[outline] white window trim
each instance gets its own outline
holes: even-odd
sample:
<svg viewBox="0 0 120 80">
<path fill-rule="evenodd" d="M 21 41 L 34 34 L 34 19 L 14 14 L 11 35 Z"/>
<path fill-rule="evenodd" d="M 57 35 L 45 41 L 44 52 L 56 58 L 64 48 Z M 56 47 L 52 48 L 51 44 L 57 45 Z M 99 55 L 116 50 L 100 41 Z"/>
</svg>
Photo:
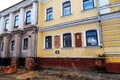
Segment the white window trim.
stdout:
<svg viewBox="0 0 120 80">
<path fill-rule="evenodd" d="M 81 1 L 81 10 L 84 11 L 83 4 L 83 0 L 79 0 Z M 94 6 L 93 8 L 90 9 L 93 9 L 94 7 L 97 7 L 96 0 L 92 0 L 94 1 Z M 88 8 L 88 10 L 89 10 L 89 9 Z"/>
<path fill-rule="evenodd" d="M 90 30 L 96 30 L 97 32 L 98 45 L 99 46 L 97 47 L 101 46 L 100 39 L 100 33 L 98 28 L 94 28 L 92 29 L 88 29 L 84 31 L 84 47 L 88 47 L 86 44 L 86 32 Z M 92 47 L 96 47 L 98 46 L 90 46 Z"/>
<path fill-rule="evenodd" d="M 22 52 L 27 52 L 29 48 L 29 46 L 27 50 L 23 50 L 24 43 L 24 39 L 27 38 L 28 38 L 28 47 L 29 45 L 29 38 L 28 37 L 24 37 L 22 40 Z"/>
<path fill-rule="evenodd" d="M 6 17 L 8 18 L 5 18 L 5 20 L 4 25 L 5 23 L 4 29 L 6 29 L 6 20 L 9 20 L 8 26 L 10 23 L 10 18 Z M 9 27 L 8 30 L 9 32 Z"/>
<path fill-rule="evenodd" d="M 54 39 L 53 35 L 48 35 L 44 37 L 44 48 L 42 49 L 50 50 L 45 48 L 45 44 L 46 42 L 45 41 L 46 37 L 51 36 L 52 38 L 52 48 L 49 49 L 53 49 L 54 47 L 53 48 L 54 43 Z"/>
<path fill-rule="evenodd" d="M 69 32 L 67 32 L 62 34 L 61 35 L 61 48 L 65 48 L 63 46 L 63 35 L 69 33 L 71 34 L 71 39 L 72 47 L 67 47 L 69 48 L 73 48 L 74 46 L 74 38 L 73 33 Z"/>
<path fill-rule="evenodd" d="M 50 21 L 48 20 L 47 19 L 47 15 L 46 17 L 47 13 L 46 15 L 47 12 L 47 9 L 52 8 L 53 10 L 53 17 L 52 21 L 54 18 L 54 7 L 52 5 L 51 7 L 47 7 L 45 10 L 45 15 L 44 20 L 46 21 Z"/>
<path fill-rule="evenodd" d="M 63 16 L 63 3 L 64 3 L 68 1 L 70 1 L 71 7 L 71 15 L 72 13 L 72 4 L 71 0 L 64 0 L 61 5 L 61 16 Z"/>
<path fill-rule="evenodd" d="M 24 23 L 26 23 L 26 13 L 29 11 L 31 11 L 31 21 L 32 21 L 32 9 L 29 9 L 25 11 L 25 14 Z M 31 22 L 31 23 L 32 23 L 32 22 Z"/>
</svg>

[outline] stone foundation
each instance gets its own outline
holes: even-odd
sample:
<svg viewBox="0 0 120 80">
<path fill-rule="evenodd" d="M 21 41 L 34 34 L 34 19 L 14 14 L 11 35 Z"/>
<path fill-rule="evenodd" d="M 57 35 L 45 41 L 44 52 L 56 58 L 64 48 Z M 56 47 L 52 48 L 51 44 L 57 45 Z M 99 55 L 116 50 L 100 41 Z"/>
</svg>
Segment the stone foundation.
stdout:
<svg viewBox="0 0 120 80">
<path fill-rule="evenodd" d="M 26 58 L 25 61 L 25 69 L 28 71 L 34 70 L 35 64 L 34 59 L 32 58 Z"/>
<path fill-rule="evenodd" d="M 18 67 L 19 59 L 17 58 L 12 58 L 11 61 L 11 66 Z"/>
</svg>

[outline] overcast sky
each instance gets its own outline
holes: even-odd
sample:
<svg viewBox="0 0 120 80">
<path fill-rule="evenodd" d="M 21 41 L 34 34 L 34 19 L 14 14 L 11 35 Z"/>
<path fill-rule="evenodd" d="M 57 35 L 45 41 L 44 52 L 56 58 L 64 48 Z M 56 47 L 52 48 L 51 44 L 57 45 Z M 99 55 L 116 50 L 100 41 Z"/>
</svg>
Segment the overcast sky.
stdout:
<svg viewBox="0 0 120 80">
<path fill-rule="evenodd" d="M 23 0 L 0 0 L 0 11 L 1 11 L 17 3 Z"/>
</svg>

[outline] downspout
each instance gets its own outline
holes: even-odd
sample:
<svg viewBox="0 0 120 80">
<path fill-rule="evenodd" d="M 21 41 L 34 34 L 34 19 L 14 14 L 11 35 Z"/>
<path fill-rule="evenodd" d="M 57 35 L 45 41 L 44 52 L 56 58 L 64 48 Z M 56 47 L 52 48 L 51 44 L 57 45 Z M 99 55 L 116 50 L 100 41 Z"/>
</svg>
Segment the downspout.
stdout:
<svg viewBox="0 0 120 80">
<path fill-rule="evenodd" d="M 100 8 L 100 4 L 99 0 L 98 1 L 98 16 L 99 28 L 100 32 L 99 30 L 100 36 L 100 44 L 101 48 L 103 43 L 102 42 L 102 25 L 101 21 Z"/>
<path fill-rule="evenodd" d="M 35 43 L 34 47 L 35 45 L 34 49 L 35 47 L 34 51 L 35 59 L 35 67 L 37 63 L 37 51 L 38 39 L 38 29 L 39 31 L 38 22 L 38 0 L 37 2 L 37 13 L 36 11 L 37 16 L 36 29 L 36 33 L 35 40 L 34 45 Z"/>
</svg>

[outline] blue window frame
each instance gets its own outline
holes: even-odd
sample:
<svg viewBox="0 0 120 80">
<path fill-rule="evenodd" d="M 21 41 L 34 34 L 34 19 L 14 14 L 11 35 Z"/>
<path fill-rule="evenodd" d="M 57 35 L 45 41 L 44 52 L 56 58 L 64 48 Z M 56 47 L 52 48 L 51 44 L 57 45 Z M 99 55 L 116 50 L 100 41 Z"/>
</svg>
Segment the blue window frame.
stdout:
<svg viewBox="0 0 120 80">
<path fill-rule="evenodd" d="M 31 11 L 27 11 L 29 12 L 26 12 L 26 24 L 30 24 L 31 22 Z"/>
<path fill-rule="evenodd" d="M 52 8 L 48 8 L 46 12 L 46 20 L 52 20 L 53 18 L 53 8 L 51 7 Z"/>
<path fill-rule="evenodd" d="M 45 49 L 51 49 L 52 47 L 52 36 L 49 36 L 45 37 Z"/>
<path fill-rule="evenodd" d="M 16 15 L 15 18 L 14 24 L 14 28 L 17 28 L 19 25 L 19 15 Z"/>
<path fill-rule="evenodd" d="M 71 13 L 71 5 L 70 1 L 66 1 L 68 2 L 64 2 L 62 5 L 63 12 L 63 16 L 70 15 Z"/>
<path fill-rule="evenodd" d="M 63 48 L 68 47 L 72 47 L 72 40 L 71 33 L 65 33 L 67 34 L 63 34 Z"/>
<path fill-rule="evenodd" d="M 9 19 L 6 19 L 5 24 L 5 30 L 8 30 L 9 28 Z"/>
<path fill-rule="evenodd" d="M 98 46 L 98 41 L 97 34 L 97 30 L 90 30 L 86 32 L 86 45 L 89 46 Z"/>
<path fill-rule="evenodd" d="M 89 9 L 94 8 L 94 0 L 83 0 L 83 9 L 85 10 Z"/>
</svg>

